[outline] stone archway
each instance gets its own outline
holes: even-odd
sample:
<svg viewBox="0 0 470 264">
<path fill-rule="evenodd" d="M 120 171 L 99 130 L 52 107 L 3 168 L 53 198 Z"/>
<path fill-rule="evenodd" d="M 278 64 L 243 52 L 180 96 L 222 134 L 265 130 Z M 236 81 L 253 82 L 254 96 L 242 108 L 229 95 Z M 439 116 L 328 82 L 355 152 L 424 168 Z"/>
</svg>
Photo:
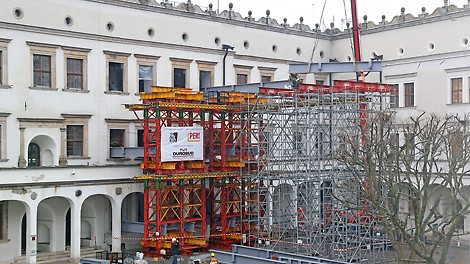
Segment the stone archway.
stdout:
<svg viewBox="0 0 470 264">
<path fill-rule="evenodd" d="M 142 192 L 134 192 L 129 194 L 124 198 L 122 202 L 121 217 L 121 237 L 126 238 L 131 238 L 127 240 L 123 240 L 126 250 L 140 247 L 140 241 L 137 239 L 143 237 L 144 227 L 143 223 L 144 221 L 144 196 Z"/>
<path fill-rule="evenodd" d="M 38 235 L 37 239 L 38 243 L 38 251 L 49 252 L 65 251 L 67 245 L 66 241 L 67 233 L 67 218 L 66 216 L 70 209 L 71 203 L 67 198 L 55 196 L 42 200 L 38 205 L 37 217 Z"/>
<path fill-rule="evenodd" d="M 10 261 L 16 257 L 20 259 L 20 261 L 24 259 L 24 255 L 26 252 L 26 229 L 22 233 L 22 223 L 26 224 L 26 213 L 28 206 L 27 204 L 21 201 L 11 200 L 0 201 L 0 237 L 3 241 L 0 244 L 0 259 L 0 263 Z M 23 243 L 25 247 L 21 247 Z"/>
<path fill-rule="evenodd" d="M 97 194 L 87 197 L 84 201 L 81 208 L 81 222 L 80 243 L 81 247 L 99 247 L 105 249 L 109 249 L 109 247 L 112 243 L 112 207 L 111 202 L 108 196 L 101 194 Z"/>
<path fill-rule="evenodd" d="M 47 135 L 38 135 L 32 138 L 28 146 L 28 157 L 26 158 L 29 167 L 45 166 L 46 167 L 55 166 L 59 166 L 59 150 L 57 145 L 53 138 Z"/>
</svg>

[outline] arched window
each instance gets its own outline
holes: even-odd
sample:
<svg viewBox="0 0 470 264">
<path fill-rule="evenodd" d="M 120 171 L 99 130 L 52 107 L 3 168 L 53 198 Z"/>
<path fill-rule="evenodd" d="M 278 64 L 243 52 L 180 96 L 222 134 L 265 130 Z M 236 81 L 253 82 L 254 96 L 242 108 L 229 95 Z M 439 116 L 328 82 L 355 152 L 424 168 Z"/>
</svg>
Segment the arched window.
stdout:
<svg viewBox="0 0 470 264">
<path fill-rule="evenodd" d="M 40 147 L 35 143 L 30 143 L 28 147 L 28 166 L 31 167 L 37 167 L 41 165 L 40 160 Z"/>
</svg>

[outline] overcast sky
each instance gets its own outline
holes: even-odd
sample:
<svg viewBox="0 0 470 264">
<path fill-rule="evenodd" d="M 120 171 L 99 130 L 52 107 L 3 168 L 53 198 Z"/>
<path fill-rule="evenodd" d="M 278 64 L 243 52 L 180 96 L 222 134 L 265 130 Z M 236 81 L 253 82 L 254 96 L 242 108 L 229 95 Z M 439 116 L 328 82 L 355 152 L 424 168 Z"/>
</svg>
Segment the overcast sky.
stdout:
<svg viewBox="0 0 470 264">
<path fill-rule="evenodd" d="M 288 18 L 287 23 L 292 25 L 298 22 L 300 17 L 304 17 L 304 22 L 311 27 L 320 22 L 323 7 L 325 4 L 325 9 L 323 17 L 324 24 L 328 27 L 331 22 L 335 22 L 336 27 L 341 28 L 346 16 L 344 10 L 344 4 L 348 11 L 347 18 L 351 20 L 350 11 L 350 0 L 326 0 L 326 5 L 324 0 L 223 0 L 192 0 L 192 3 L 206 8 L 211 2 L 216 10 L 219 5 L 220 11 L 228 9 L 229 2 L 232 2 L 234 6 L 233 10 L 240 13 L 244 17 L 248 16 L 248 11 L 253 11 L 253 16 L 257 19 L 266 15 L 266 10 L 269 9 L 272 17 L 282 24 L 283 18 Z M 395 15 L 399 15 L 401 7 L 405 7 L 407 13 L 417 15 L 421 13 L 421 8 L 426 6 L 426 12 L 432 13 L 436 8 L 444 5 L 444 0 L 357 0 L 357 5 L 359 17 L 359 22 L 363 21 L 363 16 L 367 15 L 369 21 L 380 22 L 382 15 L 386 15 L 386 20 L 390 21 Z M 449 0 L 448 3 L 461 7 L 469 2 L 466 0 Z M 177 2 L 185 2 L 181 0 Z"/>
</svg>

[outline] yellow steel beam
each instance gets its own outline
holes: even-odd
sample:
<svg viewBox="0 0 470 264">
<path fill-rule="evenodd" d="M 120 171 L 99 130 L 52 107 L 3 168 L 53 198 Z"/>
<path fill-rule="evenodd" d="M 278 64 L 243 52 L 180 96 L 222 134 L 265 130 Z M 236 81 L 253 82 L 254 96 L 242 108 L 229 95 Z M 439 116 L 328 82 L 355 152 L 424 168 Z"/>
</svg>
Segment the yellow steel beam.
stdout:
<svg viewBox="0 0 470 264">
<path fill-rule="evenodd" d="M 241 174 L 237 172 L 216 172 L 214 173 L 203 173 L 183 174 L 161 175 L 154 174 L 150 175 L 144 175 L 134 176 L 133 179 L 136 180 L 147 180 L 158 179 L 163 180 L 184 179 L 196 179 L 209 178 L 230 177 L 234 177 L 241 176 Z"/>
</svg>

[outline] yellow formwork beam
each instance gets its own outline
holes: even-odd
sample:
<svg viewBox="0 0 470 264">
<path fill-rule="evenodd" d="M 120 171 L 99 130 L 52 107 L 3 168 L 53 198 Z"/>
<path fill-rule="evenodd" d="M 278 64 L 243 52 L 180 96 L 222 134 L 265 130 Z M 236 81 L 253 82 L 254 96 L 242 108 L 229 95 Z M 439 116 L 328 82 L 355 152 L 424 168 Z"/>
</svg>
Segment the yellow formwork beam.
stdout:
<svg viewBox="0 0 470 264">
<path fill-rule="evenodd" d="M 209 109 L 230 110 L 234 110 L 238 109 L 242 110 L 240 106 L 223 105 L 215 104 L 207 104 L 189 103 L 185 103 L 163 102 L 155 102 L 157 103 L 139 104 L 124 104 L 124 105 L 127 109 L 134 110 L 142 110 L 150 108 L 155 108 L 159 107 L 164 108 L 173 108 L 194 109 Z"/>
<path fill-rule="evenodd" d="M 161 175 L 154 174 L 152 175 L 141 175 L 133 177 L 134 180 L 147 180 L 158 179 L 163 180 L 184 179 L 195 179 L 210 178 L 231 177 L 236 177 L 241 176 L 241 174 L 237 172 L 216 172 L 212 173 L 201 173 L 183 174 Z"/>
</svg>

